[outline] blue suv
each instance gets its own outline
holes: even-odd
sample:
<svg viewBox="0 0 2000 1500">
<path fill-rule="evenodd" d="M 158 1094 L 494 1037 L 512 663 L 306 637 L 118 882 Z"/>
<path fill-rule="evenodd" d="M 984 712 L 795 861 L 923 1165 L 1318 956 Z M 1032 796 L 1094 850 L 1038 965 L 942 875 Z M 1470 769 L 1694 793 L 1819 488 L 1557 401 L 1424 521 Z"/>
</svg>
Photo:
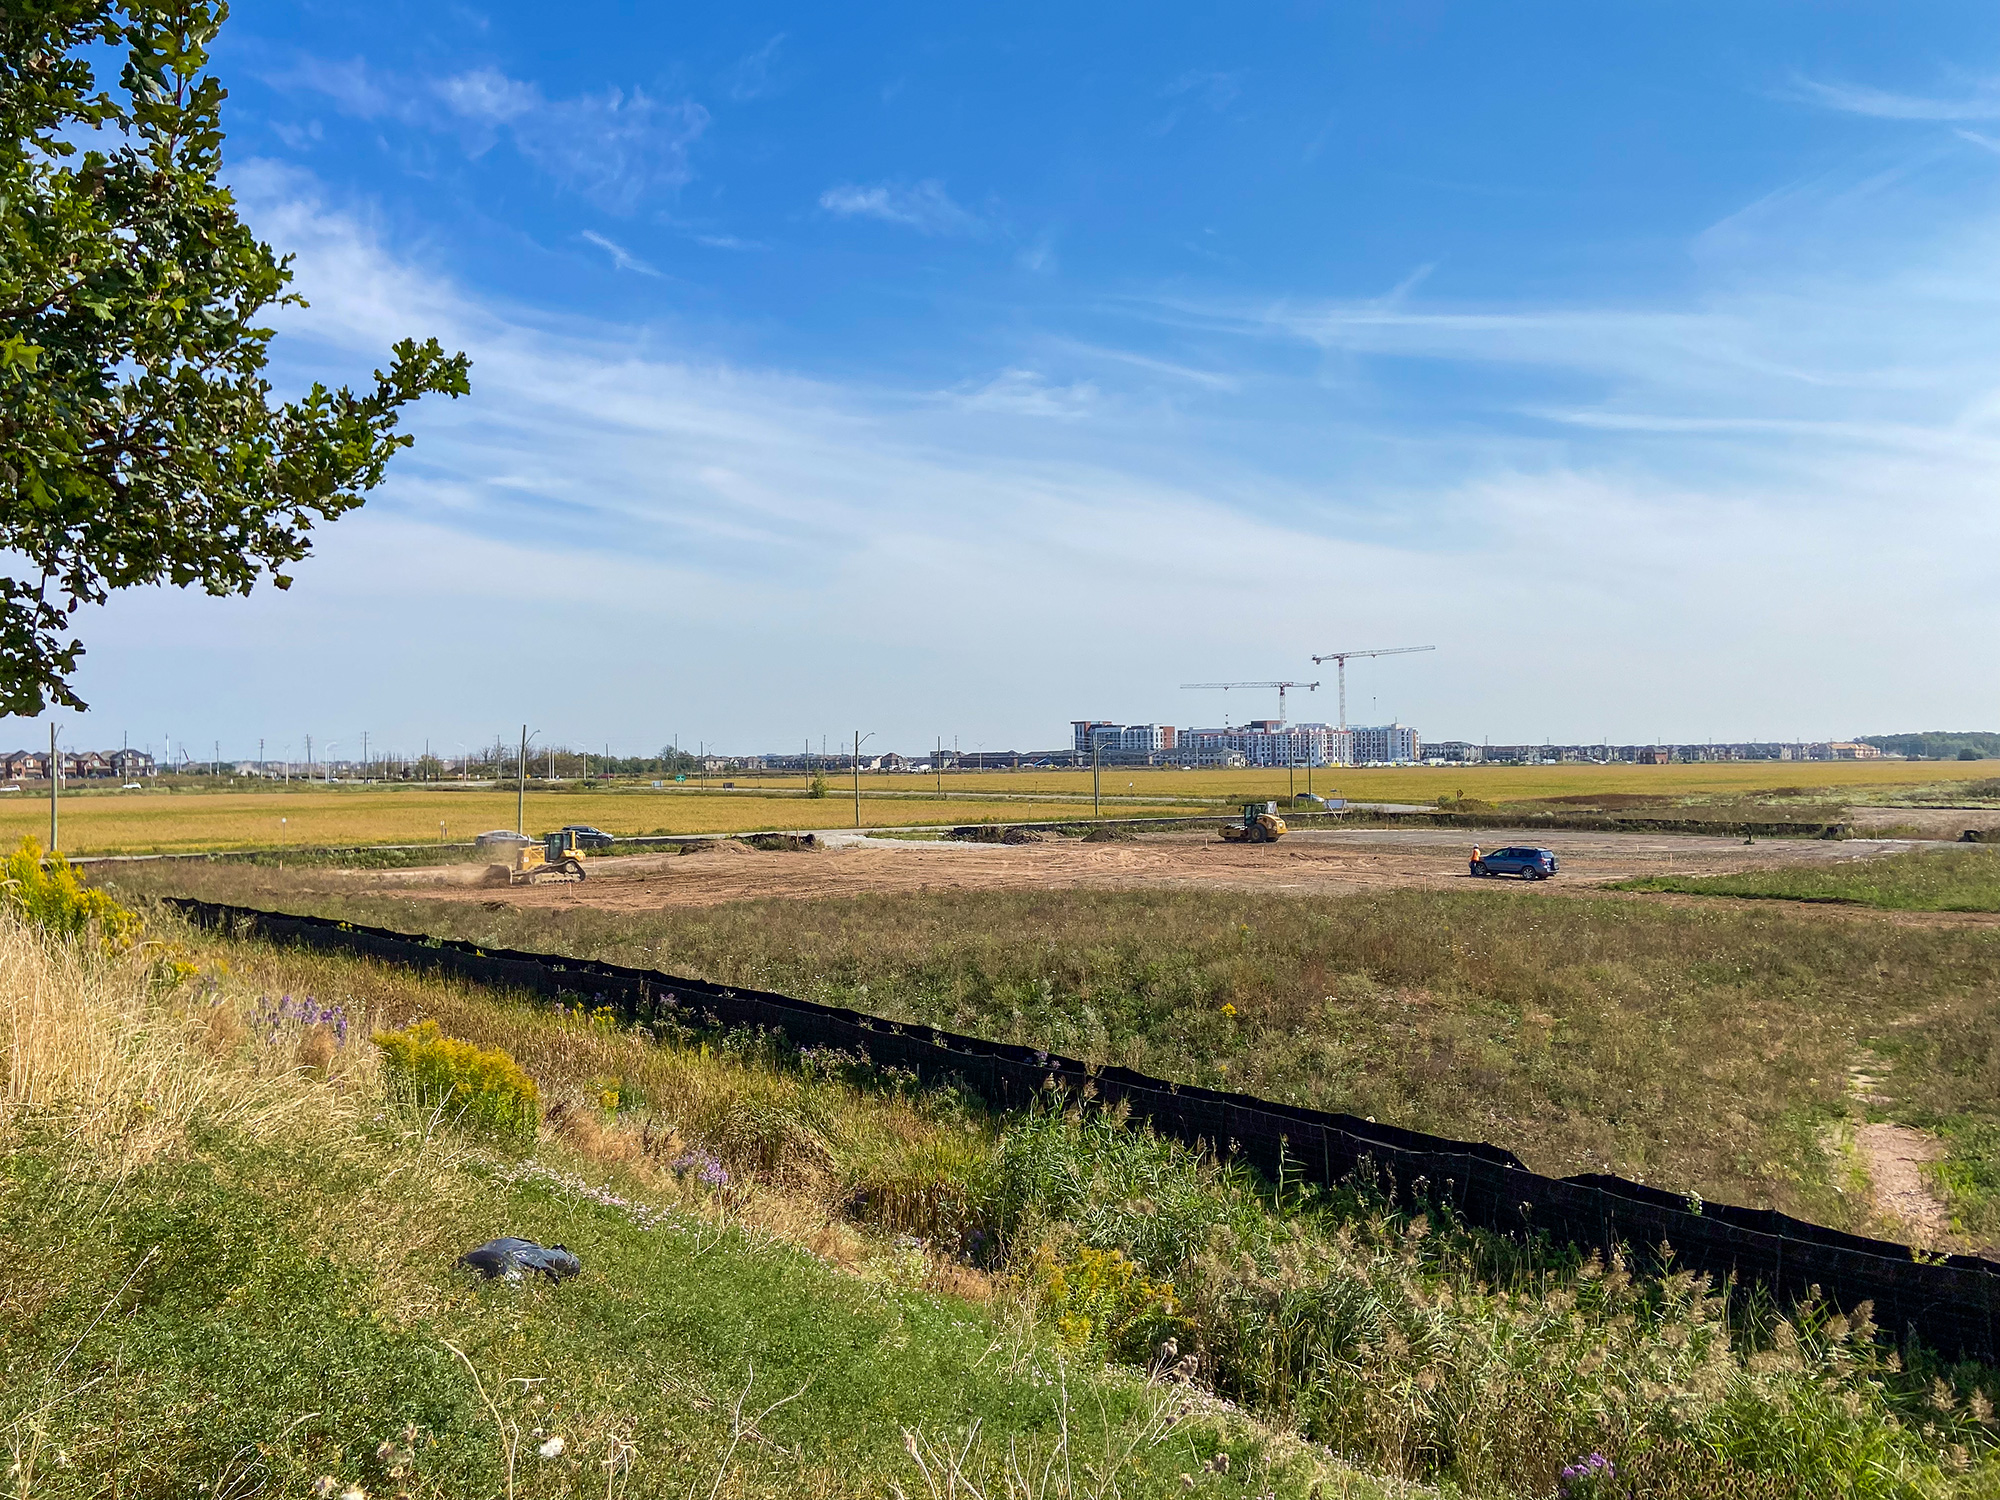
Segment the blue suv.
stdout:
<svg viewBox="0 0 2000 1500">
<path fill-rule="evenodd" d="M 1547 879 L 1557 873 L 1559 865 L 1555 854 L 1550 850 L 1532 847 L 1507 847 L 1487 853 L 1470 863 L 1470 873 L 1475 876 L 1514 874 L 1529 880 Z"/>
</svg>

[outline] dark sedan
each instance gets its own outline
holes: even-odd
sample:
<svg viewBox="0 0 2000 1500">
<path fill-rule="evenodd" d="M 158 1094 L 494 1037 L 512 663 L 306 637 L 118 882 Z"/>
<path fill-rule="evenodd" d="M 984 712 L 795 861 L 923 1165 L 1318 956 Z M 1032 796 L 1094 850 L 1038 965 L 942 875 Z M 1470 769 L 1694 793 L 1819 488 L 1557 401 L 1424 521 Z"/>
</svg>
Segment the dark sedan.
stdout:
<svg viewBox="0 0 2000 1500">
<path fill-rule="evenodd" d="M 1504 848 L 1490 852 L 1471 862 L 1470 871 L 1475 876 L 1517 875 L 1528 880 L 1546 879 L 1557 873 L 1559 864 L 1555 854 L 1547 849 L 1521 846 Z"/>
<path fill-rule="evenodd" d="M 575 834 L 577 843 L 586 850 L 604 849 L 613 846 L 614 836 L 589 825 L 565 825 L 562 831 Z"/>
</svg>

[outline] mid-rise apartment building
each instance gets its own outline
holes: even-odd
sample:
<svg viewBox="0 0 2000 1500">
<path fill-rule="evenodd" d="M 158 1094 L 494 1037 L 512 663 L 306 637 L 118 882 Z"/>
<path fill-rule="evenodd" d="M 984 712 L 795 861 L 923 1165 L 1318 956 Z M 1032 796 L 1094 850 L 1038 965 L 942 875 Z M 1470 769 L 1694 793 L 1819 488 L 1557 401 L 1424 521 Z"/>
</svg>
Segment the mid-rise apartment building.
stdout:
<svg viewBox="0 0 2000 1500">
<path fill-rule="evenodd" d="M 1239 755 L 1248 766 L 1278 768 L 1352 764 L 1351 733 L 1323 723 L 1286 724 L 1277 720 L 1257 720 L 1243 726 L 1181 730 L 1175 747 L 1176 757 L 1193 764 L 1225 763 L 1231 755 Z"/>
<path fill-rule="evenodd" d="M 1421 737 L 1414 728 L 1393 723 L 1385 726 L 1355 727 L 1350 731 L 1353 737 L 1352 754 L 1354 764 L 1409 763 L 1421 760 Z"/>
<path fill-rule="evenodd" d="M 1141 755 L 1156 755 L 1175 749 L 1177 734 L 1174 725 L 1138 724 L 1123 725 L 1110 721 L 1073 721 L 1073 751 L 1084 756 L 1093 752 Z"/>
</svg>

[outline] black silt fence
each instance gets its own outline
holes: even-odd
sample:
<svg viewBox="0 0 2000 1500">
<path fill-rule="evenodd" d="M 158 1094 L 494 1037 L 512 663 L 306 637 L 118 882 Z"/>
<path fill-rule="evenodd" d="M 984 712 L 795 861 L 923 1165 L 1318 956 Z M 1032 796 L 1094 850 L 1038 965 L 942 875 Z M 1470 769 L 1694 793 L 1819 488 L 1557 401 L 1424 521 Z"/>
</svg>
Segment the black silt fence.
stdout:
<svg viewBox="0 0 2000 1500">
<path fill-rule="evenodd" d="M 937 1082 L 956 1082 L 1003 1110 L 1026 1108 L 1052 1087 L 1106 1106 L 1122 1103 L 1162 1135 L 1239 1157 L 1267 1175 L 1334 1186 L 1361 1172 L 1387 1182 L 1406 1203 L 1446 1202 L 1469 1224 L 1506 1234 L 1539 1233 L 1586 1250 L 1671 1247 L 1674 1266 L 1766 1289 L 1782 1303 L 1818 1292 L 1845 1311 L 1870 1301 L 1878 1324 L 1897 1337 L 1914 1337 L 1948 1357 L 2000 1362 L 2000 1263 L 1978 1257 L 1921 1255 L 1902 1245 L 1844 1233 L 1772 1211 L 1702 1203 L 1607 1174 L 1553 1179 L 1531 1172 L 1511 1153 L 1489 1144 L 1450 1140 L 1376 1122 L 1162 1080 L 1120 1068 L 1095 1068 L 1075 1058 L 904 1024 L 786 996 L 576 958 L 501 950 L 317 918 L 170 897 L 165 903 L 195 925 L 232 934 L 348 953 L 547 997 L 571 996 L 614 1007 L 629 1025 L 693 1024 L 771 1030 L 802 1048 L 833 1048 Z"/>
</svg>

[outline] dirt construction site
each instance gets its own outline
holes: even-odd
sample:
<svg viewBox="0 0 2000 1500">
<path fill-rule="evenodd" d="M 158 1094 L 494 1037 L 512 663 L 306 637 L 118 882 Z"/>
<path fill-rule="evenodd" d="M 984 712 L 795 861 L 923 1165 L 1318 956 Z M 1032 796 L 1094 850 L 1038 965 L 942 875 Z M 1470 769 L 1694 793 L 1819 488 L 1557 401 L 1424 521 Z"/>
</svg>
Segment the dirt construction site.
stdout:
<svg viewBox="0 0 2000 1500">
<path fill-rule="evenodd" d="M 688 844 L 685 851 L 591 858 L 584 882 L 552 885 L 491 886 L 479 865 L 385 872 L 324 872 L 337 885 L 531 907 L 584 905 L 619 911 L 713 905 L 758 898 L 810 899 L 878 893 L 1083 888 L 1112 889 L 1195 887 L 1328 895 L 1401 887 L 1456 889 L 1469 885 L 1524 886 L 1553 896 L 1635 877 L 1670 874 L 1709 875 L 1812 861 L 1850 861 L 1913 847 L 1900 839 L 1780 840 L 1594 832 L 1482 833 L 1478 842 L 1489 851 L 1511 843 L 1532 843 L 1554 850 L 1562 866 L 1556 879 L 1534 884 L 1510 879 L 1476 880 L 1468 871 L 1473 839 L 1429 829 L 1296 831 L 1275 845 L 1223 843 L 1213 831 L 1149 834 L 1104 843 L 1046 834 L 1039 842 L 1005 844 L 822 833 L 803 848 L 770 851 L 731 838 Z"/>
</svg>

